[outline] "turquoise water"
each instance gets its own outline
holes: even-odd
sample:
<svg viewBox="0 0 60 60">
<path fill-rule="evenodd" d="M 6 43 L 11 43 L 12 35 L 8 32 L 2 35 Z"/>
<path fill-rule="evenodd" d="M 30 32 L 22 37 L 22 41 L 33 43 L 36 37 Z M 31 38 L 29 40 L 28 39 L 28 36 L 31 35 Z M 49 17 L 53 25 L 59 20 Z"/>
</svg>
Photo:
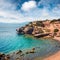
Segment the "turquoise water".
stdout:
<svg viewBox="0 0 60 60">
<path fill-rule="evenodd" d="M 8 24 L 0 23 L 0 52 L 7 53 L 21 49 L 19 50 L 25 50 L 30 49 L 34 47 L 36 48 L 40 48 L 41 52 L 45 51 L 45 50 L 49 52 L 49 51 L 54 50 L 55 50 L 55 46 L 59 44 L 58 43 L 57 41 L 48 40 L 44 40 L 40 39 L 42 40 L 36 39 L 32 39 L 34 38 L 27 37 L 23 35 L 18 35 L 16 31 L 16 28 L 26 25 L 24 23 L 22 24 Z"/>
</svg>

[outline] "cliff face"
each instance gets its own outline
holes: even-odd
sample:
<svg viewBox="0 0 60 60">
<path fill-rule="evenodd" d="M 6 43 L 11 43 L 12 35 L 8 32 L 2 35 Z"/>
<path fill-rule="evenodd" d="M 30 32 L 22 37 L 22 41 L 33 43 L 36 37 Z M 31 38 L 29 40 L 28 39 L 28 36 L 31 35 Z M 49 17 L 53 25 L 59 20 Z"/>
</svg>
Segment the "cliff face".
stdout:
<svg viewBox="0 0 60 60">
<path fill-rule="evenodd" d="M 36 37 L 40 36 L 41 37 L 46 37 L 44 36 L 49 37 L 60 36 L 60 19 L 54 20 L 56 19 L 52 20 L 48 20 L 42 21 L 37 21 L 31 22 L 25 26 L 18 29 L 17 28 L 17 32 L 21 34 L 21 33 L 26 34 L 32 35 Z"/>
</svg>

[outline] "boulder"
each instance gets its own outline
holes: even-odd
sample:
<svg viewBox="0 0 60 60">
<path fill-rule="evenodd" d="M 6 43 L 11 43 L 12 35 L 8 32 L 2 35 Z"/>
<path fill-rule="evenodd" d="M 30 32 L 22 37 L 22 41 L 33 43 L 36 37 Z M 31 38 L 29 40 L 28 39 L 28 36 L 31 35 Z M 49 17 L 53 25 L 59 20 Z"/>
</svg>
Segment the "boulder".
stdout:
<svg viewBox="0 0 60 60">
<path fill-rule="evenodd" d="M 32 33 L 34 29 L 33 28 L 29 28 L 27 32 L 25 33 L 29 34 L 33 34 Z"/>
<path fill-rule="evenodd" d="M 24 34 L 23 29 L 24 28 L 19 28 L 15 30 L 18 32 L 16 33 L 20 34 Z"/>
</svg>

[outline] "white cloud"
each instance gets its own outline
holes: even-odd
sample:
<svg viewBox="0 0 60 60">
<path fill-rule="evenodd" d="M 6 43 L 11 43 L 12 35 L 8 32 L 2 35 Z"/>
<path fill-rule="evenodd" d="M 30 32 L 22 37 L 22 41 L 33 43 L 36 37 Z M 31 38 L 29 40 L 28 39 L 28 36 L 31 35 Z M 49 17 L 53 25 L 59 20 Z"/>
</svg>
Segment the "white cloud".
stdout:
<svg viewBox="0 0 60 60">
<path fill-rule="evenodd" d="M 52 12 L 53 10 L 53 13 L 60 15 L 60 4 L 57 4 L 57 6 L 53 8 Z"/>
<path fill-rule="evenodd" d="M 28 22 L 28 21 L 32 21 L 33 19 L 31 17 L 27 17 L 27 16 L 26 17 L 25 16 L 21 14 L 21 12 L 17 12 L 17 11 L 10 11 L 9 13 L 8 11 L 4 11 L 4 10 L 2 11 L 0 10 L 0 22 L 3 22 L 3 23 L 22 23 L 22 22 L 26 22 L 27 21 Z M 20 14 L 19 14 L 20 13 Z"/>
<path fill-rule="evenodd" d="M 30 1 L 23 3 L 22 7 L 20 8 L 24 11 L 26 11 L 22 13 L 20 10 L 18 11 L 13 10 L 15 9 L 15 6 L 13 4 L 6 2 L 4 1 L 6 0 L 0 0 L 0 22 L 9 23 L 18 23 L 30 21 L 40 20 L 49 19 L 55 19 L 60 18 L 60 4 L 56 5 L 52 10 L 49 10 L 48 7 L 40 8 L 38 8 L 35 1 Z"/>
<path fill-rule="evenodd" d="M 23 3 L 21 9 L 24 11 L 28 11 L 36 7 L 36 2 L 34 1 L 30 1 Z"/>
<path fill-rule="evenodd" d="M 24 16 L 25 15 L 20 12 L 21 11 L 16 11 L 13 9 L 17 8 L 12 4 L 10 3 L 5 0 L 0 0 L 0 22 L 9 23 L 19 23 L 28 21 L 32 21 L 34 19 L 32 18 L 29 16 L 30 17 Z M 33 2 L 34 1 L 30 1 L 29 4 L 30 5 L 32 3 L 31 8 L 33 6 L 34 8 L 35 4 L 34 6 L 35 2 L 35 1 Z M 29 7 L 29 8 L 30 8 L 31 7 Z"/>
<path fill-rule="evenodd" d="M 10 3 L 6 0 L 0 0 L 0 10 L 12 10 L 16 9 L 16 6 L 15 5 Z"/>
</svg>

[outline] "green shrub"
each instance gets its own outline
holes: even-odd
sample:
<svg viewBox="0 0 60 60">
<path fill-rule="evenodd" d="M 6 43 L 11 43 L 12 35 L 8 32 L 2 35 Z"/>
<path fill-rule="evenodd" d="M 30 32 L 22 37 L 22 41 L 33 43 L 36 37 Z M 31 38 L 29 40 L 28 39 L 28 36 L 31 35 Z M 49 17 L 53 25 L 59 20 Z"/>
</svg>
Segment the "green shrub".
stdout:
<svg viewBox="0 0 60 60">
<path fill-rule="evenodd" d="M 38 21 L 36 22 L 37 26 L 45 27 L 44 26 L 44 25 L 42 21 Z"/>
<path fill-rule="evenodd" d="M 58 32 L 59 30 L 58 29 L 54 29 L 54 32 Z"/>
</svg>

